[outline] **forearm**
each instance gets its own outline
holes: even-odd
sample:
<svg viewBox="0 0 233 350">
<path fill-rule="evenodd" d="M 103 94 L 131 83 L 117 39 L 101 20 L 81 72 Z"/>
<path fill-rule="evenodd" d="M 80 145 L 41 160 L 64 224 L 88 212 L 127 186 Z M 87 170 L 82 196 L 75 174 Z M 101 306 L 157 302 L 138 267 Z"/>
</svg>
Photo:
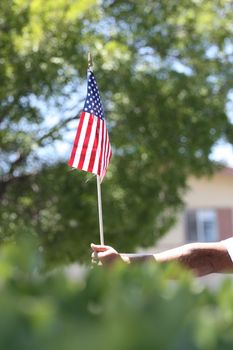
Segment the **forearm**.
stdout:
<svg viewBox="0 0 233 350">
<path fill-rule="evenodd" d="M 134 263 L 147 261 L 152 260 L 150 261 L 155 261 L 155 257 L 154 254 L 150 253 L 134 253 L 136 254 L 121 253 L 120 256 L 123 261 L 129 264 Z"/>
<path fill-rule="evenodd" d="M 200 276 L 212 273 L 220 272 L 233 271 L 233 264 L 224 245 L 220 242 L 215 243 L 193 243 L 189 244 L 160 253 L 154 254 L 120 254 L 122 260 L 128 263 L 140 262 L 152 260 L 162 263 L 177 262 L 189 269 L 193 271 L 196 275 Z"/>
</svg>

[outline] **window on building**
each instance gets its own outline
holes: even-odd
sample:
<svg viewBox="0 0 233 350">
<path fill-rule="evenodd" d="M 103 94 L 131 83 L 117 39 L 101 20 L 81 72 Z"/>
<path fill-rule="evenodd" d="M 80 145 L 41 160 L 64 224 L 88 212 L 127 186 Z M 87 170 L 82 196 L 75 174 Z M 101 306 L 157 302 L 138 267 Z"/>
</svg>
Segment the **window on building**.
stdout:
<svg viewBox="0 0 233 350">
<path fill-rule="evenodd" d="M 200 241 L 203 242 L 209 242 L 218 240 L 218 231 L 217 214 L 215 210 L 200 209 L 202 210 L 188 210 L 186 214 L 186 233 L 187 241 L 190 242 Z"/>
</svg>

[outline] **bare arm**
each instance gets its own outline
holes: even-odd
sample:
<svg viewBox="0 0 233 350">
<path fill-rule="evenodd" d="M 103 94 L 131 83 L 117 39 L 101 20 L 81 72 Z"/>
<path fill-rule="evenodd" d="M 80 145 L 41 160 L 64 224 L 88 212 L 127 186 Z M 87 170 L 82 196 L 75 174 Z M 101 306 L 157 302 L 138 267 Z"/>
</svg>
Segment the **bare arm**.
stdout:
<svg viewBox="0 0 233 350">
<path fill-rule="evenodd" d="M 180 263 L 187 268 L 193 270 L 196 275 L 201 276 L 206 275 L 211 273 L 228 272 L 233 272 L 233 263 L 224 244 L 221 242 L 216 242 L 214 243 L 192 243 L 173 249 L 160 253 L 154 255 L 156 261 L 163 263 L 171 261 L 176 261 Z"/>
<path fill-rule="evenodd" d="M 141 262 L 149 260 L 153 260 L 160 263 L 166 263 L 174 261 L 178 262 L 187 268 L 192 270 L 196 275 L 201 276 L 212 273 L 225 272 L 233 272 L 233 263 L 224 244 L 220 241 L 215 243 L 192 243 L 160 253 L 154 254 L 121 254 L 119 253 L 111 247 L 107 246 L 102 246 L 92 245 L 93 252 L 103 265 L 108 264 L 117 260 L 121 260 L 127 263 Z"/>
</svg>

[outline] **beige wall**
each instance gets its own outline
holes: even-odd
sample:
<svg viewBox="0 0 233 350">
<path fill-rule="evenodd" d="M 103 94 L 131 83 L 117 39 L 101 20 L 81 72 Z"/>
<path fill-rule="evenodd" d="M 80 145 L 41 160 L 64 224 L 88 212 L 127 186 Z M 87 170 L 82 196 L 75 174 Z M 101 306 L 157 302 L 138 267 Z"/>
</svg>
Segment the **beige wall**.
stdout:
<svg viewBox="0 0 233 350">
<path fill-rule="evenodd" d="M 201 207 L 205 208 L 212 207 L 233 207 L 233 176 L 219 174 L 210 178 L 206 178 L 196 179 L 192 178 L 189 182 L 190 189 L 187 193 L 185 197 L 185 202 L 188 207 L 197 208 Z"/>
<path fill-rule="evenodd" d="M 186 207 L 191 209 L 202 208 L 232 208 L 233 211 L 233 171 L 224 173 L 223 171 L 218 173 L 211 177 L 199 178 L 190 178 L 189 182 L 189 189 L 186 194 L 184 200 Z M 184 213 L 181 213 L 177 220 L 177 222 L 175 226 L 157 243 L 156 250 L 159 251 L 171 248 L 186 243 L 185 236 L 185 232 Z"/>
</svg>

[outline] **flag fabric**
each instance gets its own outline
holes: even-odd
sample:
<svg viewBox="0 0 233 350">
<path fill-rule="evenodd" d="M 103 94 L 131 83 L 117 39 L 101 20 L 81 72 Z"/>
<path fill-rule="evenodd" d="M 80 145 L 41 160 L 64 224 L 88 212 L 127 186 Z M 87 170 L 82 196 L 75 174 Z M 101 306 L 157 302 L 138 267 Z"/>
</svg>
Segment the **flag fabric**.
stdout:
<svg viewBox="0 0 233 350">
<path fill-rule="evenodd" d="M 83 110 L 79 119 L 78 126 L 74 143 L 70 158 L 68 164 L 69 166 L 98 175 L 103 179 L 107 170 L 112 154 L 109 138 L 104 115 L 103 107 L 100 98 L 99 91 L 93 72 L 88 68 L 88 77 L 87 94 Z"/>
</svg>

